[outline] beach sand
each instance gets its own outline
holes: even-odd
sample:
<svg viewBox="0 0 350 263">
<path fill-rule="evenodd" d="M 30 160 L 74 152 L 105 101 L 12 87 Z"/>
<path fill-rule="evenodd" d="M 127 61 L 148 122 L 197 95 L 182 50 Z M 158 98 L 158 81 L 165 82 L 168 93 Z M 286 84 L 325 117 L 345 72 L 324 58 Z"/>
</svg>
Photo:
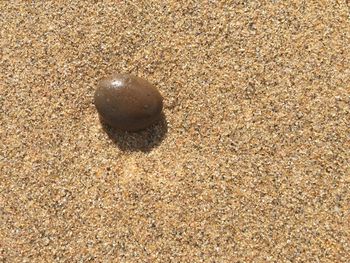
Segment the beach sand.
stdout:
<svg viewBox="0 0 350 263">
<path fill-rule="evenodd" d="M 350 3 L 344 1 L 63 1 L 13 1 L 0 2 L 1 39 L 0 92 L 0 262 L 348 262 L 350 253 L 350 15 Z M 160 123 L 140 133 L 118 133 L 102 126 L 93 103 L 97 80 L 113 72 L 131 73 L 147 79 L 157 87 L 164 97 L 164 117 Z"/>
</svg>

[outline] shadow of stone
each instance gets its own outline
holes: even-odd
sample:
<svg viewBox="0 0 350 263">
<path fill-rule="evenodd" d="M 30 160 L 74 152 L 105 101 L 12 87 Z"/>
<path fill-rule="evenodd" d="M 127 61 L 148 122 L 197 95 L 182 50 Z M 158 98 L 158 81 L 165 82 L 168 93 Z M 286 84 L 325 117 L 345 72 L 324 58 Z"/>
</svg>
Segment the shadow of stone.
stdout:
<svg viewBox="0 0 350 263">
<path fill-rule="evenodd" d="M 154 148 L 158 146 L 163 141 L 166 136 L 168 129 L 166 118 L 163 112 L 159 121 L 147 129 L 135 132 L 131 132 L 121 131 L 113 128 L 104 122 L 100 119 L 103 129 L 107 133 L 109 138 L 113 141 L 113 143 L 123 151 L 130 152 L 136 151 L 149 152 Z"/>
</svg>

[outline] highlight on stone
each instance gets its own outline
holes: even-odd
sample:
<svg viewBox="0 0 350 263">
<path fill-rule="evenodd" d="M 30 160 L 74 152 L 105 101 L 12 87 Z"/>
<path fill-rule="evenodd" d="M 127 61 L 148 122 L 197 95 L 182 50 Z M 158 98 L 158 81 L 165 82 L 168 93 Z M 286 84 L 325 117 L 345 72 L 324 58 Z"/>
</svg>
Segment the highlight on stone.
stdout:
<svg viewBox="0 0 350 263">
<path fill-rule="evenodd" d="M 94 103 L 102 121 L 114 128 L 126 131 L 136 131 L 145 129 L 155 123 L 160 119 L 163 106 L 163 99 L 156 87 L 146 80 L 139 77 L 127 74 L 121 74 L 115 73 L 99 81 L 94 97 Z"/>
</svg>

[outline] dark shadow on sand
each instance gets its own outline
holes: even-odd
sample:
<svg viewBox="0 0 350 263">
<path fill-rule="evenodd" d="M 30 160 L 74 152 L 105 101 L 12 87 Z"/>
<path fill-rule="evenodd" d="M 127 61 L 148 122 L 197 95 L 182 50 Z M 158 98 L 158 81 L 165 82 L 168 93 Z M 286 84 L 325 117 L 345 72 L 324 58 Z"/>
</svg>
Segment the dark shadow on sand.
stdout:
<svg viewBox="0 0 350 263">
<path fill-rule="evenodd" d="M 147 129 L 135 132 L 127 132 L 118 130 L 111 127 L 100 119 L 103 129 L 108 135 L 115 145 L 123 151 L 136 151 L 149 152 L 160 144 L 166 136 L 168 129 L 166 118 L 163 112 L 160 119 L 160 120 Z"/>
</svg>

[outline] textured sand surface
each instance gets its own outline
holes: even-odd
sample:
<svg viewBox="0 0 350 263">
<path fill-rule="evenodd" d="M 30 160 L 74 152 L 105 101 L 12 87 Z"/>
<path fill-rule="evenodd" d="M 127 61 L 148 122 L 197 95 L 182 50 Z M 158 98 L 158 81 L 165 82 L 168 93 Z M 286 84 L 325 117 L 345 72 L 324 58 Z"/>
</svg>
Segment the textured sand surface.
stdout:
<svg viewBox="0 0 350 263">
<path fill-rule="evenodd" d="M 51 1 L 14 1 L 0 1 L 0 106 L 0 262 L 348 262 L 350 253 L 350 19 L 349 4 L 346 0 L 284 1 Z M 160 124 L 138 134 L 119 134 L 102 128 L 93 104 L 93 95 L 98 79 L 113 72 L 128 72 L 145 78 L 157 86 L 165 98 L 164 121 Z"/>
</svg>

